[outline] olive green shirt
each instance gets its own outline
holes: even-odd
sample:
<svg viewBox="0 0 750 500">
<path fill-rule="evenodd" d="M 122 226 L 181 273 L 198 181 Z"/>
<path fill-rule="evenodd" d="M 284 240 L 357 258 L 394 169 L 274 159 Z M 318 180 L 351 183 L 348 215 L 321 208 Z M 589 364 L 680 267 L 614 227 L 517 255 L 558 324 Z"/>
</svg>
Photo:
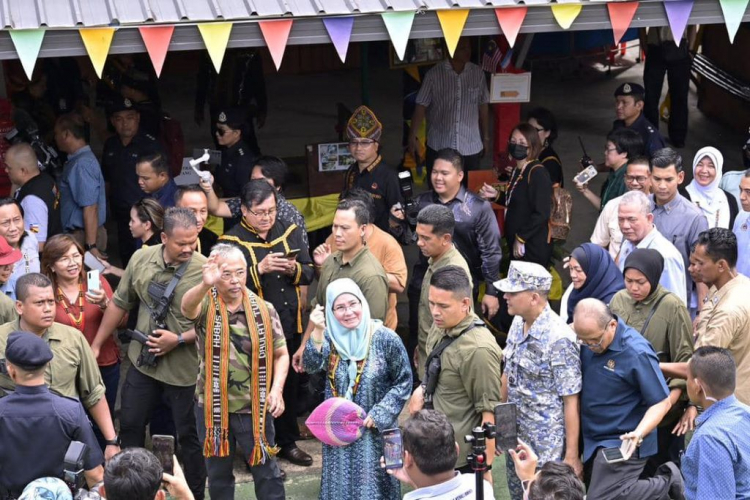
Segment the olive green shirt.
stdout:
<svg viewBox="0 0 750 500">
<path fill-rule="evenodd" d="M 482 412 L 493 412 L 495 406 L 501 402 L 501 368 L 502 352 L 492 334 L 482 325 L 463 334 L 441 353 L 441 371 L 433 398 L 434 409 L 446 415 L 453 427 L 459 446 L 459 452 L 456 468 L 463 467 L 467 462 L 466 457 L 472 447 L 463 441 L 463 436 L 471 434 L 472 429 L 482 423 Z M 481 321 L 473 312 L 452 329 L 445 330 L 432 327 L 427 343 L 427 352 L 431 352 L 440 342 L 444 336 L 456 336 L 472 324 Z"/>
<path fill-rule="evenodd" d="M 15 302 L 9 297 L 3 293 L 0 292 L 0 324 L 4 324 L 8 322 L 14 321 L 18 317 L 17 312 L 15 308 Z"/>
<path fill-rule="evenodd" d="M 371 318 L 385 321 L 388 305 L 388 292 L 389 288 L 387 276 L 382 266 L 365 245 L 347 264 L 342 262 L 342 252 L 338 251 L 330 255 L 322 265 L 316 294 L 311 303 L 314 308 L 318 304 L 326 306 L 326 290 L 328 285 L 337 279 L 344 278 L 350 278 L 358 285 L 369 305 Z"/>
<path fill-rule="evenodd" d="M 91 408 L 104 397 L 105 388 L 96 360 L 86 339 L 80 331 L 71 327 L 54 322 L 42 337 L 48 343 L 53 354 L 53 358 L 47 366 L 45 373 L 45 381 L 51 390 L 63 396 L 75 398 L 81 401 L 85 408 Z M 5 353 L 7 341 L 10 333 L 21 330 L 20 319 L 0 326 L 0 359 L 5 360 Z M 15 389 L 15 383 L 6 375 L 0 374 L 0 388 L 3 396 Z"/>
<path fill-rule="evenodd" d="M 657 353 L 664 353 L 659 356 L 662 362 L 687 362 L 692 356 L 694 350 L 692 321 L 685 305 L 679 297 L 665 289 L 662 285 L 658 285 L 656 290 L 651 295 L 641 302 L 637 302 L 628 294 L 627 290 L 620 290 L 612 299 L 610 305 L 611 310 L 628 325 L 640 332 L 649 342 Z M 688 400 L 686 385 L 686 380 L 672 377 L 668 382 L 669 390 L 682 389 L 682 394 L 680 400 L 684 404 L 675 406 L 662 421 L 662 425 L 669 425 L 682 416 L 682 411 Z M 645 332 L 641 331 L 652 309 L 661 297 L 664 297 L 659 304 L 650 321 Z"/>
<path fill-rule="evenodd" d="M 428 336 L 433 324 L 433 319 L 430 311 L 428 297 L 431 277 L 437 270 L 447 266 L 454 265 L 458 266 L 465 270 L 469 279 L 470 287 L 474 288 L 470 270 L 464 258 L 454 245 L 437 261 L 430 257 L 428 261 L 428 267 L 423 278 L 418 309 L 418 349 L 419 357 L 418 372 L 420 380 L 424 380 L 425 370 L 424 363 L 427 357 L 426 346 Z"/>
<path fill-rule="evenodd" d="M 148 294 L 148 287 L 151 281 L 166 285 L 171 281 L 179 266 L 166 266 L 162 252 L 163 244 L 140 249 L 132 257 L 114 294 L 112 299 L 117 306 L 129 311 L 139 304 L 136 329 L 148 335 L 156 328 L 151 318 L 149 308 L 155 308 L 155 302 Z M 136 362 L 141 352 L 142 344 L 136 341 L 131 341 L 128 350 L 128 356 L 134 367 L 144 374 L 164 383 L 176 386 L 187 387 L 195 385 L 198 373 L 198 359 L 196 347 L 191 344 L 179 346 L 163 356 L 159 356 L 156 367 L 137 366 Z M 183 295 L 190 289 L 202 281 L 202 267 L 207 259 L 195 251 L 183 276 L 179 282 L 169 308 L 166 320 L 167 330 L 177 334 L 183 333 L 193 328 L 193 323 L 183 316 L 180 309 Z"/>
</svg>

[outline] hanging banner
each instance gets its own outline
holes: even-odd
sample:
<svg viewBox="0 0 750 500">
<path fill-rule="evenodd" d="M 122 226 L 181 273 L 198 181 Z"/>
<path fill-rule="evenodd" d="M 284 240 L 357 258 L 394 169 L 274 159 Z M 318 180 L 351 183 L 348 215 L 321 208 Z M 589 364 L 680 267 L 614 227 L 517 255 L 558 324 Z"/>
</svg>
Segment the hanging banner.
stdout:
<svg viewBox="0 0 750 500">
<path fill-rule="evenodd" d="M 354 17 L 334 17 L 332 18 L 323 18 L 323 23 L 338 54 L 343 64 L 345 62 L 349 43 L 353 27 Z"/>
<path fill-rule="evenodd" d="M 232 28 L 232 23 L 207 23 L 197 25 L 198 28 L 213 64 L 217 73 L 220 73 L 224 55 L 225 54 Z"/>
<path fill-rule="evenodd" d="M 614 37 L 614 44 L 618 45 L 621 39 L 629 27 L 639 4 L 638 2 L 608 2 L 607 4 Z"/>
<path fill-rule="evenodd" d="M 174 30 L 174 26 L 150 26 L 148 27 L 138 27 L 139 31 L 146 47 L 157 76 L 160 76 L 169 46 Z"/>
<path fill-rule="evenodd" d="M 679 46 L 693 8 L 694 0 L 671 0 L 663 2 L 665 9 L 672 35 L 677 45 Z"/>
<path fill-rule="evenodd" d="M 436 11 L 450 56 L 452 57 L 459 40 L 469 13 L 469 9 L 457 9 L 453 10 L 440 10 Z"/>
<path fill-rule="evenodd" d="M 731 44 L 733 43 L 748 4 L 748 0 L 720 0 L 720 3 L 725 20 L 725 22 Z"/>
<path fill-rule="evenodd" d="M 381 13 L 381 17 L 389 34 L 390 38 L 399 59 L 403 61 L 414 17 L 416 12 L 410 12 L 389 12 Z"/>
<path fill-rule="evenodd" d="M 28 79 L 31 81 L 33 72 L 45 33 L 44 29 L 38 29 L 34 30 L 8 30 L 18 55 Z"/>
<path fill-rule="evenodd" d="M 104 66 L 113 37 L 115 30 L 114 28 L 86 28 L 78 30 L 96 73 L 101 79 Z"/>
<path fill-rule="evenodd" d="M 275 21 L 261 21 L 258 23 L 275 64 L 277 72 L 281 65 L 286 46 L 293 22 L 292 20 L 279 20 Z"/>
<path fill-rule="evenodd" d="M 580 13 L 582 9 L 582 4 L 552 4 L 551 8 L 553 15 L 560 26 L 565 30 L 569 29 L 574 21 Z"/>
<path fill-rule="evenodd" d="M 503 8 L 495 9 L 495 13 L 499 24 L 511 48 L 513 47 L 523 22 L 526 16 L 528 9 L 527 7 L 516 7 L 514 8 Z"/>
</svg>

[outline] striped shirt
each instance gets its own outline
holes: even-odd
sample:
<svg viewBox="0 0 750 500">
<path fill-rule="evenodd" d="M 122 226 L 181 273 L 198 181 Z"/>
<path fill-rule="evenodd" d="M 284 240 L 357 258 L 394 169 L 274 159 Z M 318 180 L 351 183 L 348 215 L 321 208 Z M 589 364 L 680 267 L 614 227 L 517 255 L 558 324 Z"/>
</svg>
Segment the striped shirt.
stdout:
<svg viewBox="0 0 750 500">
<path fill-rule="evenodd" d="M 428 133 L 427 138 L 427 146 L 436 151 L 445 148 L 453 148 L 463 155 L 472 155 L 478 153 L 484 148 L 479 127 L 479 106 L 489 102 L 489 94 L 483 71 L 474 63 L 467 63 L 460 75 L 455 72 L 449 60 L 445 60 L 428 71 L 416 99 L 416 103 L 427 108 Z"/>
</svg>

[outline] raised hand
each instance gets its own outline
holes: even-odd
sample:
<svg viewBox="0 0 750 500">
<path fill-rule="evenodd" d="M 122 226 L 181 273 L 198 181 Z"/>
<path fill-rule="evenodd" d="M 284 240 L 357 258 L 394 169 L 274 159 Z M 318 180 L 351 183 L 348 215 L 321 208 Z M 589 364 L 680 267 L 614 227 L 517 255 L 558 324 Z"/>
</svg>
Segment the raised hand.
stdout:
<svg viewBox="0 0 750 500">
<path fill-rule="evenodd" d="M 322 266 L 325 261 L 331 254 L 331 248 L 329 244 L 324 243 L 320 245 L 315 249 L 313 253 L 313 257 L 314 263 L 318 266 Z"/>
<path fill-rule="evenodd" d="M 227 267 L 226 263 L 219 265 L 218 262 L 218 257 L 215 255 L 208 258 L 207 262 L 202 267 L 202 273 L 203 283 L 207 286 L 211 287 L 215 285 Z"/>
</svg>

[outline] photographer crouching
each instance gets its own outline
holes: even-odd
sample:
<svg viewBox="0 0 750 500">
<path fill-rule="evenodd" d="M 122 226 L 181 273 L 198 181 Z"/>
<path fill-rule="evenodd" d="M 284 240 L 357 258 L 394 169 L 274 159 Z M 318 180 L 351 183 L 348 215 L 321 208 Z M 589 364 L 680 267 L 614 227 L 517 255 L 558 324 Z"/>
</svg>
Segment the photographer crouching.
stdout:
<svg viewBox="0 0 750 500">
<path fill-rule="evenodd" d="M 103 456 L 83 407 L 78 400 L 53 394 L 45 383 L 45 369 L 54 356 L 45 339 L 31 333 L 16 331 L 9 335 L 5 351 L 7 373 L 15 384 L 15 391 L 0 400 L 0 498 L 17 498 L 27 484 L 40 477 L 50 476 L 62 478 L 66 453 L 72 441 L 80 441 L 87 446 L 88 452 L 83 459 L 83 474 L 90 488 L 103 479 Z"/>
</svg>

